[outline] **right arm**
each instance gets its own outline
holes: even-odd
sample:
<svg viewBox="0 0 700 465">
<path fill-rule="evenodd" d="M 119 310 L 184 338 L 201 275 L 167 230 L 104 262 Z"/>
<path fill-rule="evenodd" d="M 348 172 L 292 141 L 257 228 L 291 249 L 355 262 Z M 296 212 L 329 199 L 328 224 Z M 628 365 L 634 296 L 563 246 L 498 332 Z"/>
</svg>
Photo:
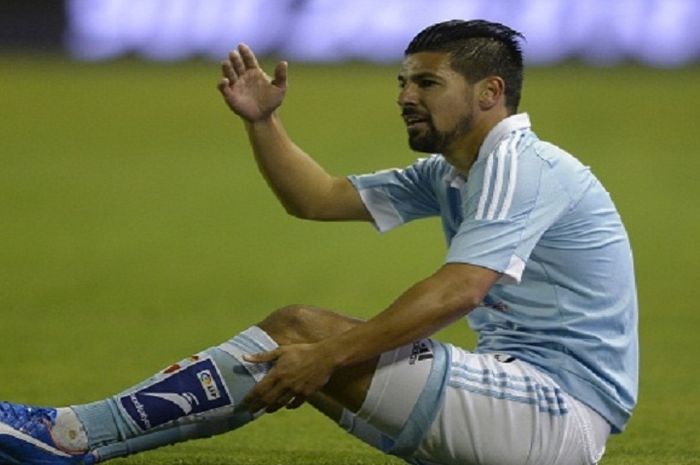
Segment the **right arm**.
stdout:
<svg viewBox="0 0 700 465">
<path fill-rule="evenodd" d="M 372 220 L 357 191 L 347 178 L 331 175 L 293 142 L 287 134 L 276 111 L 283 101 L 287 86 L 287 62 L 277 64 L 274 80 L 267 76 L 258 64 L 253 52 L 246 45 L 240 45 L 238 49 L 231 52 L 228 59 L 222 63 L 223 77 L 218 86 L 227 104 L 244 122 L 257 164 L 262 174 L 288 213 L 301 218 L 319 220 Z"/>
</svg>

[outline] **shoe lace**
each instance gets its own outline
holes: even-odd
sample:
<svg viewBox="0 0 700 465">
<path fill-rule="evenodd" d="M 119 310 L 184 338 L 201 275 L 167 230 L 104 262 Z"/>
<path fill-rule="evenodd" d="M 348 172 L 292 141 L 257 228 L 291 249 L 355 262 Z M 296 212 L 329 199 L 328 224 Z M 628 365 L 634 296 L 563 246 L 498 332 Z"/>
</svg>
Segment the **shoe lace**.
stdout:
<svg viewBox="0 0 700 465">
<path fill-rule="evenodd" d="M 14 427 L 18 427 L 25 424 L 39 420 L 45 420 L 49 422 L 53 422 L 53 409 L 42 408 L 7 402 L 0 402 L 0 421 L 10 425 Z"/>
</svg>

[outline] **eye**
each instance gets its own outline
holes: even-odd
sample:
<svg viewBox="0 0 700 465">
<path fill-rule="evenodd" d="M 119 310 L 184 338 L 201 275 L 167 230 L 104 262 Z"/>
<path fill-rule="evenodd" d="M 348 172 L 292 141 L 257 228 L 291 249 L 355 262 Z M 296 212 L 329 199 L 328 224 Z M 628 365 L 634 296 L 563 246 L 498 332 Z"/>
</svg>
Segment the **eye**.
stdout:
<svg viewBox="0 0 700 465">
<path fill-rule="evenodd" d="M 437 81 L 430 79 L 420 79 L 418 83 L 420 88 L 427 88 L 432 87 L 438 84 Z"/>
</svg>

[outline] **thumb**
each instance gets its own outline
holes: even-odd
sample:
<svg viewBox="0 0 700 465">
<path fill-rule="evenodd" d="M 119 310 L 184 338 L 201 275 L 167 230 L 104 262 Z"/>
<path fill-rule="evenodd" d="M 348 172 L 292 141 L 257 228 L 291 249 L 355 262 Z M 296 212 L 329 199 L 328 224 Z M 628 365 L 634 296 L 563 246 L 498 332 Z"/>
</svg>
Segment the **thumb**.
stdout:
<svg viewBox="0 0 700 465">
<path fill-rule="evenodd" d="M 274 79 L 271 83 L 276 86 L 283 89 L 287 87 L 287 76 L 288 64 L 285 60 L 276 65 L 274 75 Z"/>
<path fill-rule="evenodd" d="M 223 96 L 227 96 L 230 92 L 230 83 L 229 79 L 225 78 L 222 78 L 218 83 L 217 87 L 220 92 Z"/>
<path fill-rule="evenodd" d="M 244 360 L 248 362 L 257 363 L 261 363 L 270 362 L 276 360 L 281 354 L 279 348 L 272 351 L 253 354 L 247 354 L 243 356 Z"/>
</svg>

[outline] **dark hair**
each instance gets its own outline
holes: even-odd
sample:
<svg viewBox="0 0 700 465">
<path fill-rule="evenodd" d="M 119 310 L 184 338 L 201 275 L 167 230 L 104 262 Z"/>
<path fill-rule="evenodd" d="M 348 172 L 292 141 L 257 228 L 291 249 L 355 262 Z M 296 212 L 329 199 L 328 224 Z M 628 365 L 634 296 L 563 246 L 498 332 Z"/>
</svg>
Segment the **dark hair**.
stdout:
<svg viewBox="0 0 700 465">
<path fill-rule="evenodd" d="M 520 101 L 523 78 L 523 62 L 522 51 L 519 40 L 524 40 L 524 35 L 502 24 L 481 20 L 450 20 L 429 26 L 416 35 L 405 50 L 405 55 L 421 52 L 447 52 L 450 56 L 450 64 L 453 69 L 461 74 L 470 82 L 476 82 L 490 75 L 497 75 L 504 79 L 506 107 L 512 114 L 516 112 Z"/>
</svg>

